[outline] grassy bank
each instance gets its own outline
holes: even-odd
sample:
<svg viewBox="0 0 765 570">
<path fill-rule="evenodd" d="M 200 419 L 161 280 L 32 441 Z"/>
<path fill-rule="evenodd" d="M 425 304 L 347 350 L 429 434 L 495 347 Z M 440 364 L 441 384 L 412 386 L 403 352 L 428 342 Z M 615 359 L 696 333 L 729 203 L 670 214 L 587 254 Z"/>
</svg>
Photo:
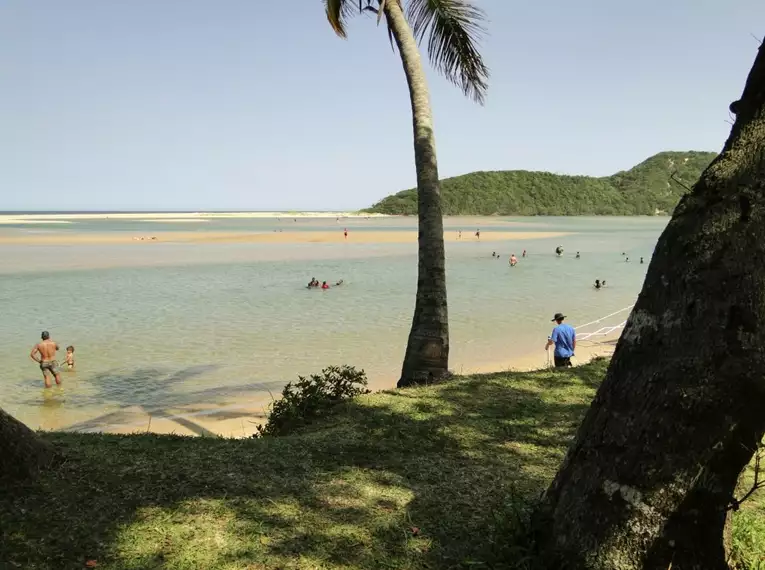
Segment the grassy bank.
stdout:
<svg viewBox="0 0 765 570">
<path fill-rule="evenodd" d="M 119 436 L 52 433 L 45 436 L 64 451 L 68 460 L 32 484 L 0 488 L 0 567 L 31 570 L 93 567 L 114 570 L 175 569 L 272 569 L 354 568 L 373 569 L 522 568 L 522 549 L 513 550 L 511 530 L 526 501 L 538 495 L 548 484 L 606 368 L 602 360 L 567 372 L 503 373 L 464 378 L 443 385 L 364 396 L 303 434 L 260 440 L 232 440 L 145 435 Z M 736 514 L 734 535 L 743 568 L 755 568 L 765 539 L 765 493 L 759 493 Z"/>
</svg>

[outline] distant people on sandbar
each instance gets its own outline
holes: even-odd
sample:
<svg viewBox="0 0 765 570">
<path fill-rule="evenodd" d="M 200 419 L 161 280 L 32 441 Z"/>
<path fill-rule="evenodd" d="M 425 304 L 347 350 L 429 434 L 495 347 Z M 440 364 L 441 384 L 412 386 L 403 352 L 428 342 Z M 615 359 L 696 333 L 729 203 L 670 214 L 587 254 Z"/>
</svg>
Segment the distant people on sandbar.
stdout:
<svg viewBox="0 0 765 570">
<path fill-rule="evenodd" d="M 525 258 L 527 255 L 527 251 L 524 249 L 522 253 L 522 257 Z"/>
<path fill-rule="evenodd" d="M 556 368 L 572 367 L 571 358 L 575 355 L 576 341 L 576 336 L 575 329 L 571 326 L 563 322 L 566 317 L 561 313 L 556 313 L 552 320 L 556 325 L 548 339 L 545 349 L 546 351 L 554 344 L 554 364 Z"/>
<path fill-rule="evenodd" d="M 60 346 L 51 339 L 48 331 L 41 332 L 41 341 L 35 345 L 30 353 L 30 357 L 38 364 L 43 376 L 45 388 L 51 388 L 50 376 L 54 377 L 56 385 L 61 385 L 61 381 L 58 361 L 56 359 L 56 353 Z"/>
<path fill-rule="evenodd" d="M 557 246 L 555 251 L 558 256 L 560 257 L 564 251 L 561 245 Z"/>
<path fill-rule="evenodd" d="M 348 231 L 346 227 L 344 230 L 344 237 L 347 241 L 348 234 Z"/>
<path fill-rule="evenodd" d="M 511 267 L 514 267 L 518 262 L 518 260 L 514 253 L 511 255 L 509 263 Z"/>
<path fill-rule="evenodd" d="M 480 240 L 480 229 L 478 229 L 475 234 L 475 237 Z"/>
<path fill-rule="evenodd" d="M 461 239 L 462 235 L 462 233 L 460 229 L 458 232 L 458 239 Z"/>
<path fill-rule="evenodd" d="M 331 288 L 325 280 L 323 283 L 322 281 L 321 289 L 325 290 Z"/>
<path fill-rule="evenodd" d="M 640 257 L 640 264 L 643 264 L 644 262 L 644 258 L 642 257 Z"/>
<path fill-rule="evenodd" d="M 578 259 L 580 259 L 581 255 L 580 257 L 580 252 L 577 251 L 575 258 Z"/>
</svg>

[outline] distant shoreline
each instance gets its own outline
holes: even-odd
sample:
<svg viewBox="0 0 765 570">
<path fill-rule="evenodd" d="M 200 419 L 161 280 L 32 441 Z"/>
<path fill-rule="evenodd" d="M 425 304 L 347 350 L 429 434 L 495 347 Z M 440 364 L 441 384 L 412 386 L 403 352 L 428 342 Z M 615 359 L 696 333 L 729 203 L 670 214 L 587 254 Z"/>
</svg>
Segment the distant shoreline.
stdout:
<svg viewBox="0 0 765 570">
<path fill-rule="evenodd" d="M 109 219 L 150 220 L 191 220 L 214 219 L 246 219 L 311 218 L 380 218 L 391 217 L 385 214 L 370 214 L 359 212 L 340 211 L 332 212 L 292 211 L 260 212 L 201 212 L 38 212 L 0 212 L 0 224 L 27 223 L 55 220 L 98 220 Z"/>
</svg>

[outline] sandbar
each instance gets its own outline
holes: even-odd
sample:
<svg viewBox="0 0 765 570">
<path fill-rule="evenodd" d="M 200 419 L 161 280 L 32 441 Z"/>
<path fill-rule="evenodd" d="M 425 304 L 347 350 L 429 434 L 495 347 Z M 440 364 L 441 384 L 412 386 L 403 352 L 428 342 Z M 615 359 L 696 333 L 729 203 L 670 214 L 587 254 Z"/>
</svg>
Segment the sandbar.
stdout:
<svg viewBox="0 0 765 570">
<path fill-rule="evenodd" d="M 246 232 L 205 232 L 177 231 L 159 232 L 155 234 L 105 233 L 64 233 L 31 234 L 13 233 L 0 234 L 0 245 L 99 245 L 129 243 L 144 245 L 159 243 L 197 243 L 201 244 L 224 243 L 300 244 L 311 243 L 383 244 L 400 243 L 417 243 L 418 231 L 350 231 L 347 240 L 341 231 L 337 231 L 295 231 L 250 233 Z M 546 232 L 509 231 L 505 232 L 485 232 L 481 234 L 480 242 L 542 239 L 568 236 L 568 232 Z M 479 243 L 478 239 L 471 235 L 457 241 L 453 231 L 443 234 L 446 241 L 470 242 Z"/>
<path fill-rule="evenodd" d="M 136 220 L 155 219 L 159 220 L 168 219 L 225 219 L 232 218 L 236 219 L 319 218 L 380 218 L 389 216 L 383 214 L 356 212 L 339 212 L 281 211 L 279 212 L 103 212 L 81 213 L 37 213 L 15 214 L 0 214 L 0 223 L 20 223 L 31 220 L 38 220 L 42 223 L 54 220 L 102 220 L 109 219 Z"/>
</svg>

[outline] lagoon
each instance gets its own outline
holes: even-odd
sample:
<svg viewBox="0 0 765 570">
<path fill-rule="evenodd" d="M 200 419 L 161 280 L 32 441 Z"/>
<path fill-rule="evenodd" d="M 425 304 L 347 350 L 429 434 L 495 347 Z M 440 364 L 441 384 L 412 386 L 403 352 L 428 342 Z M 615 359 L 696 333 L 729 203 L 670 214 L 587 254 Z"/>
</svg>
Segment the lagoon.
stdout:
<svg viewBox="0 0 765 570">
<path fill-rule="evenodd" d="M 182 224 L 184 235 L 195 231 L 195 241 L 175 239 L 181 222 L 156 219 L 49 219 L 0 226 L 0 358 L 3 364 L 0 404 L 32 428 L 125 431 L 149 428 L 146 418 L 178 417 L 168 424 L 180 433 L 251 434 L 252 414 L 242 412 L 277 395 L 284 383 L 332 364 L 348 364 L 367 370 L 373 389 L 395 386 L 412 317 L 416 280 L 416 243 L 387 236 L 416 231 L 415 218 L 311 218 L 208 218 L 203 222 Z M 631 305 L 639 292 L 654 246 L 669 218 L 445 218 L 451 341 L 451 368 L 459 372 L 546 364 L 544 346 L 553 312 L 563 311 L 575 327 Z M 63 374 L 64 386 L 44 391 L 39 371 L 27 354 L 45 328 L 63 346 L 74 344 L 78 371 Z M 331 282 L 343 279 L 345 285 L 325 291 L 307 290 L 304 285 L 313 277 Z M 300 232 L 331 236 L 322 242 L 289 238 Z M 186 417 L 206 417 L 205 430 L 189 427 Z M 507 266 L 510 253 L 529 253 L 514 269 Z M 278 240 L 252 241 L 246 236 L 282 234 Z M 204 239 L 204 235 L 242 235 L 243 239 Z M 607 280 L 608 288 L 598 291 L 591 285 L 596 278 Z M 156 242 L 134 241 L 138 237 L 157 237 Z M 553 253 L 558 244 L 565 248 L 561 258 Z M 340 236 L 346 227 L 350 233 L 347 241 Z M 480 227 L 481 241 L 473 235 Z"/>
</svg>

